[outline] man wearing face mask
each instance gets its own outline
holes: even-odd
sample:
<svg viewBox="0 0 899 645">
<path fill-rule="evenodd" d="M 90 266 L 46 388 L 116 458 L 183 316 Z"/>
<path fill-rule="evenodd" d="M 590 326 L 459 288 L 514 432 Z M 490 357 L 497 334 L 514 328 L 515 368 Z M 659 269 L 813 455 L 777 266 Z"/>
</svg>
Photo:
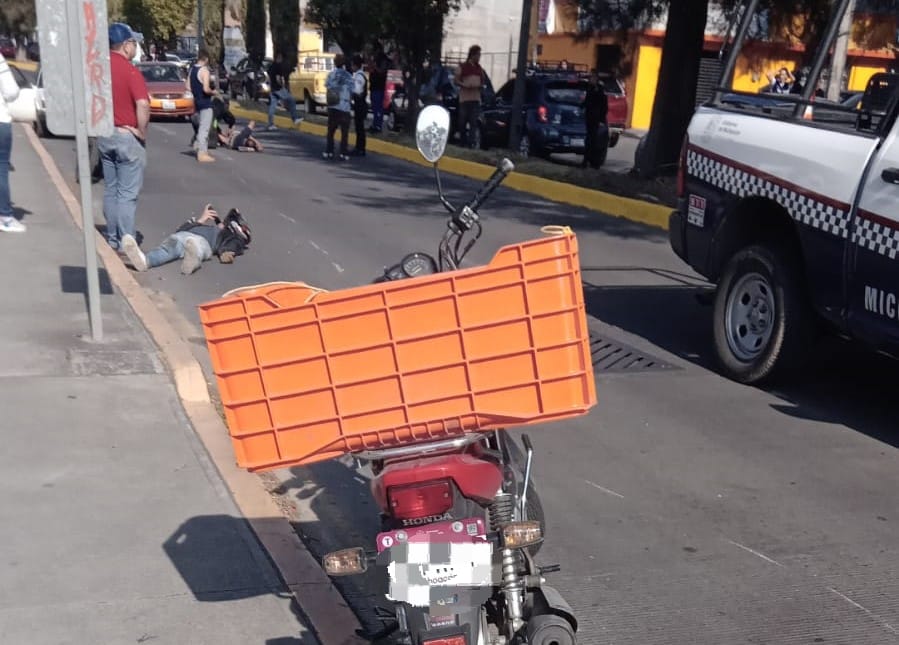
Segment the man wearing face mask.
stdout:
<svg viewBox="0 0 899 645">
<path fill-rule="evenodd" d="M 106 237 L 110 246 L 118 251 L 123 235 L 135 235 L 135 215 L 138 196 L 142 186 L 144 169 L 146 164 L 146 138 L 150 115 L 148 91 L 143 76 L 131 62 L 137 52 L 139 36 L 124 23 L 112 23 L 109 27 L 111 85 L 113 102 L 114 130 L 110 136 L 97 138 L 97 147 L 102 161 L 104 180 L 104 214 L 107 226 Z"/>
</svg>

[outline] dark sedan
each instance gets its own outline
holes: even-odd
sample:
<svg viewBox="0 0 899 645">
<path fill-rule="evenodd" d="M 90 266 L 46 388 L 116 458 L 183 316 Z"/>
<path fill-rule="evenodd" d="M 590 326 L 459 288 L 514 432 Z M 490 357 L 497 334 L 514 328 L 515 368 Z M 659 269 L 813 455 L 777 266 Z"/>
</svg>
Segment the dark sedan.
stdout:
<svg viewBox="0 0 899 645">
<path fill-rule="evenodd" d="M 518 152 L 523 156 L 533 155 L 547 158 L 551 153 L 566 153 L 585 154 L 586 126 L 583 106 L 589 82 L 583 77 L 572 75 L 568 76 L 535 74 L 526 78 L 523 117 L 524 128 Z M 484 106 L 481 119 L 481 147 L 492 145 L 507 146 L 512 113 L 514 80 L 509 80 L 499 91 L 493 104 Z M 608 129 L 605 127 L 602 139 L 608 148 Z M 605 152 L 600 159 L 605 160 Z"/>
<path fill-rule="evenodd" d="M 229 72 L 229 91 L 232 98 L 237 99 L 242 95 L 253 100 L 257 100 L 268 97 L 270 93 L 270 85 L 268 70 L 273 63 L 272 59 L 267 58 L 263 60 L 262 64 L 253 61 L 249 58 L 243 58 Z"/>
</svg>

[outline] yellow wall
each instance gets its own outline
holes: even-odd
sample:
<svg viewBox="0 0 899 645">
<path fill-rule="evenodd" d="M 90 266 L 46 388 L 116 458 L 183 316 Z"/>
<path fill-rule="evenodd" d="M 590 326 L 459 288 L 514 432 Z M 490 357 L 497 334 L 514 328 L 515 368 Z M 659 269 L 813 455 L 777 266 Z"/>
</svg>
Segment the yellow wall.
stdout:
<svg viewBox="0 0 899 645">
<path fill-rule="evenodd" d="M 596 42 L 591 40 L 579 42 L 570 37 L 557 38 L 549 37 L 541 37 L 538 42 L 542 47 L 541 53 L 537 60 L 554 61 L 566 60 L 570 63 L 586 65 L 589 69 L 596 66 L 595 53 Z"/>
<path fill-rule="evenodd" d="M 858 65 L 851 68 L 848 83 L 848 90 L 853 91 L 864 91 L 872 75 L 879 72 L 885 72 L 888 70 L 883 67 L 871 67 Z"/>
<path fill-rule="evenodd" d="M 648 129 L 650 125 L 653 106 L 661 60 L 662 49 L 658 47 L 643 45 L 639 47 L 636 71 L 636 88 L 634 92 L 630 127 L 637 129 Z"/>
</svg>

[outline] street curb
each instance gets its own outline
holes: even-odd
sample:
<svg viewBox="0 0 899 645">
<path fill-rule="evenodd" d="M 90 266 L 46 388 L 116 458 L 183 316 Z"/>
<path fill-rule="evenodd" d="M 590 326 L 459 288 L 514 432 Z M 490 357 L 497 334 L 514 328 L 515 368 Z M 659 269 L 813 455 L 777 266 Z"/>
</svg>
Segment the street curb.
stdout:
<svg viewBox="0 0 899 645">
<path fill-rule="evenodd" d="M 629 220 L 664 230 L 668 230 L 668 221 L 672 208 L 640 200 L 615 195 L 566 183 L 521 173 L 513 173 L 504 181 L 504 186 L 549 200 L 584 208 L 596 212 Z M 489 177 L 495 169 L 487 165 L 446 156 L 439 161 L 441 170 L 449 173 L 483 181 Z M 427 167 L 431 165 L 420 156 L 417 150 L 371 137 L 366 142 L 367 151 L 380 153 Z M 240 106 L 232 106 L 231 111 L 235 116 L 267 124 L 268 113 L 248 109 Z M 305 121 L 299 125 L 299 131 L 319 136 L 326 136 L 326 127 Z M 286 128 L 296 128 L 288 117 L 278 115 L 274 118 L 276 125 Z M 350 142 L 355 143 L 355 135 L 350 132 Z"/>
<path fill-rule="evenodd" d="M 38 62 L 30 61 L 8 60 L 7 63 L 12 66 L 15 66 L 23 70 L 27 71 L 36 72 L 39 66 Z"/>
<path fill-rule="evenodd" d="M 356 635 L 355 630 L 361 628 L 358 620 L 315 558 L 307 549 L 259 477 L 237 466 L 226 426 L 212 402 L 201 366 L 193 356 L 190 345 L 164 316 L 99 232 L 95 232 L 98 252 L 113 284 L 117 287 L 156 343 L 172 375 L 182 406 L 193 429 L 203 444 L 242 515 L 246 519 L 289 590 L 294 596 L 309 627 L 322 645 L 363 645 L 367 642 Z M 28 138 L 78 228 L 83 230 L 83 221 L 79 202 L 64 180 L 55 162 L 32 129 L 24 126 Z"/>
</svg>

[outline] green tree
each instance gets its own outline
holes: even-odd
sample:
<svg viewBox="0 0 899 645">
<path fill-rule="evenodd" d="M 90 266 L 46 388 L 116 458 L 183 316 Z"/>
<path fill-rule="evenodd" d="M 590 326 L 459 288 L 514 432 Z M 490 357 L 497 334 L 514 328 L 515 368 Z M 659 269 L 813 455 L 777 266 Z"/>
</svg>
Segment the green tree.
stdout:
<svg viewBox="0 0 899 645">
<path fill-rule="evenodd" d="M 300 15 L 297 0 L 270 0 L 270 27 L 275 54 L 280 53 L 284 56 L 284 62 L 288 69 L 296 68 L 298 57 L 298 42 Z"/>
<path fill-rule="evenodd" d="M 0 3 L 0 33 L 5 33 L 14 36 L 30 35 L 35 29 L 37 24 L 34 0 L 3 0 Z"/>
<path fill-rule="evenodd" d="M 407 129 L 414 130 L 418 109 L 418 99 L 425 64 L 440 61 L 444 23 L 447 16 L 458 11 L 461 6 L 461 0 L 383 0 L 384 36 L 396 46 L 403 67 L 409 117 L 406 121 Z"/>
<path fill-rule="evenodd" d="M 248 0 L 246 11 L 246 19 L 244 22 L 244 35 L 249 57 L 254 60 L 261 61 L 264 57 L 265 51 L 266 23 L 265 0 Z"/>
<path fill-rule="evenodd" d="M 309 0 L 306 6 L 305 18 L 306 22 L 321 26 L 325 42 L 334 42 L 346 53 L 361 52 L 367 43 L 380 36 L 383 28 L 383 18 L 386 5 L 391 4 L 382 0 Z"/>
</svg>

